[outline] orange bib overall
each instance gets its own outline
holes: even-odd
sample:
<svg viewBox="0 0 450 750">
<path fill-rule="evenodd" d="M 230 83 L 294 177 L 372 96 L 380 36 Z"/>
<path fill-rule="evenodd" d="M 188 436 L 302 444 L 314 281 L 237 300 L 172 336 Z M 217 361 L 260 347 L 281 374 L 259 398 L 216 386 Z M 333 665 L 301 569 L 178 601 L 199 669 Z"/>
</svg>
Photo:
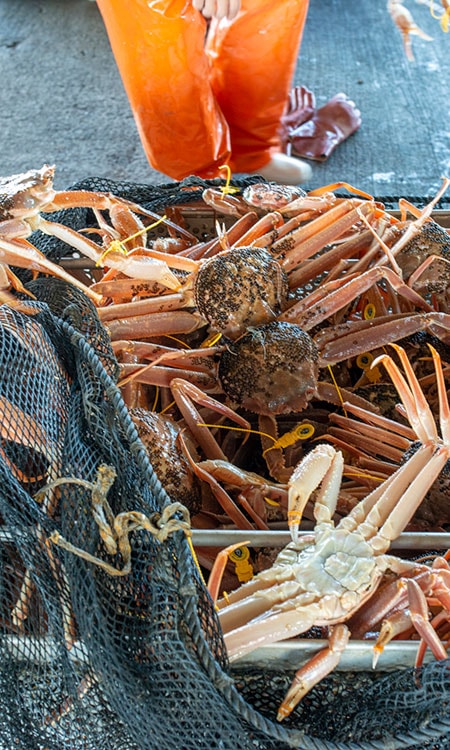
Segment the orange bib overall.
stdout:
<svg viewBox="0 0 450 750">
<path fill-rule="evenodd" d="M 242 0 L 242 9 L 233 21 L 212 22 L 209 27 L 200 13 L 192 8 L 190 0 L 97 0 L 147 157 L 153 168 L 178 181 L 191 174 L 206 178 L 221 176 L 218 167 L 228 163 L 233 172 L 253 172 L 268 163 L 273 151 L 279 150 L 279 130 L 295 68 L 308 6 L 308 0 Z"/>
</svg>

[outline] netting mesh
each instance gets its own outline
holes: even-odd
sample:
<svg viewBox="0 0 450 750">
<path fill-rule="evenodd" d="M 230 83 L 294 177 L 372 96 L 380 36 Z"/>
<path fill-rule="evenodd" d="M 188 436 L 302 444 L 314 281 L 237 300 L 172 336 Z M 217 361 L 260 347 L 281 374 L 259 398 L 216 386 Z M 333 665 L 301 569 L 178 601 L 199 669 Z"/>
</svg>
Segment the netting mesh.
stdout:
<svg viewBox="0 0 450 750">
<path fill-rule="evenodd" d="M 216 749 L 353 748 L 450 747 L 450 681 L 449 662 L 432 663 L 417 673 L 409 668 L 383 676 L 371 673 L 335 673 L 312 691 L 282 727 L 274 721 L 276 709 L 293 675 L 285 672 L 230 670 L 215 611 L 198 573 L 176 507 L 173 520 L 181 526 L 164 540 L 159 535 L 161 514 L 173 506 L 154 473 L 116 385 L 117 365 L 105 332 L 90 301 L 74 287 L 54 279 L 39 279 L 28 284 L 37 301 L 27 302 L 28 312 L 0 306 L 0 401 L 2 432 L 0 471 L 1 562 L 0 593 L 0 749 L 141 750 L 149 748 Z M 131 533 L 131 572 L 119 577 L 51 542 L 58 531 L 67 541 L 119 569 L 123 558 L 106 550 L 93 511 L 93 489 L 101 465 L 112 466 L 117 476 L 107 496 L 114 516 L 126 511 L 142 512 L 154 526 L 155 533 L 138 529 Z M 152 209 L 168 202 L 168 193 L 148 187 Z M 96 181 L 82 187 L 124 193 L 118 185 Z M 140 190 L 127 197 L 145 204 Z M 172 200 L 186 201 L 179 191 Z"/>
</svg>

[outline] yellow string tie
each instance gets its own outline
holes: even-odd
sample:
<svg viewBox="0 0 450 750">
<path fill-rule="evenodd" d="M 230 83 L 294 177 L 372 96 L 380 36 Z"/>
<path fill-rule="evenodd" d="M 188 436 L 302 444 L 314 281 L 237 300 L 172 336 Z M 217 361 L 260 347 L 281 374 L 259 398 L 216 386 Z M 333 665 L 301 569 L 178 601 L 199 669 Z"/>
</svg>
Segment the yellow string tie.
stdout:
<svg viewBox="0 0 450 750">
<path fill-rule="evenodd" d="M 170 403 L 159 412 L 159 414 L 163 414 L 166 412 L 176 404 L 175 400 L 174 400 Z"/>
<path fill-rule="evenodd" d="M 219 167 L 219 170 L 226 170 L 226 179 L 225 186 L 219 187 L 223 195 L 239 193 L 239 188 L 230 185 L 231 179 L 231 170 L 228 164 L 224 164 Z"/>
<path fill-rule="evenodd" d="M 343 476 L 349 478 L 366 478 L 371 480 L 380 482 L 381 483 L 385 481 L 385 479 L 380 477 L 375 476 L 367 473 L 355 473 L 345 472 L 344 471 Z"/>
<path fill-rule="evenodd" d="M 197 423 L 197 426 L 205 427 L 210 428 L 216 428 L 229 430 L 241 432 L 245 433 L 247 437 L 251 434 L 253 434 L 269 438 L 275 442 L 276 440 L 273 436 L 267 433 L 261 431 L 248 428 L 227 425 L 207 423 Z"/>
<path fill-rule="evenodd" d="M 190 350 L 193 348 L 189 346 L 189 344 L 183 341 L 175 336 L 168 334 L 164 334 L 165 337 L 169 339 L 174 341 L 179 344 L 183 347 L 188 350 Z"/>
<path fill-rule="evenodd" d="M 207 585 L 203 575 L 199 561 L 193 545 L 192 538 L 186 534 L 186 538 L 192 554 L 194 562 L 198 570 L 201 579 L 205 587 L 207 589 Z"/>
<path fill-rule="evenodd" d="M 151 411 L 156 411 L 157 404 L 159 399 L 159 393 L 160 391 L 159 386 L 156 386 L 155 389 L 155 395 Z"/>
<path fill-rule="evenodd" d="M 116 252 L 123 255 L 127 256 L 128 252 L 125 246 L 126 243 L 144 234 L 157 226 L 166 220 L 168 216 L 163 215 L 160 219 L 126 238 L 123 240 L 113 240 L 105 250 L 104 250 L 96 264 L 96 266 L 102 265 L 105 257 L 112 252 Z"/>
<path fill-rule="evenodd" d="M 344 412 L 344 416 L 348 417 L 348 415 L 344 405 L 344 400 L 340 389 L 334 376 L 334 374 L 330 365 L 328 365 L 328 369 L 334 386 L 336 390 Z"/>
<path fill-rule="evenodd" d="M 205 339 L 201 346 L 203 348 L 211 348 L 215 346 L 220 340 L 222 337 L 222 333 L 214 333 Z"/>
</svg>

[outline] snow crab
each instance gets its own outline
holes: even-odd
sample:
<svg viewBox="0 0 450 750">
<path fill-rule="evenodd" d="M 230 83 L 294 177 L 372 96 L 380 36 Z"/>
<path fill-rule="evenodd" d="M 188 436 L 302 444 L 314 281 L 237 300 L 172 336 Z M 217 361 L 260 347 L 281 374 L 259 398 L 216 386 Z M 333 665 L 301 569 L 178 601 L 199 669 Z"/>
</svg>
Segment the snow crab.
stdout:
<svg viewBox="0 0 450 750">
<path fill-rule="evenodd" d="M 404 465 L 356 505 L 352 511 L 335 526 L 332 520 L 343 472 L 343 454 L 328 445 L 319 445 L 296 467 L 289 484 L 289 519 L 292 541 L 279 555 L 272 568 L 263 572 L 218 602 L 219 615 L 229 656 L 233 661 L 262 645 L 294 637 L 317 625 L 330 627 L 329 646 L 298 671 L 277 714 L 281 721 L 311 688 L 335 667 L 350 637 L 352 618 L 358 615 L 364 626 L 366 609 L 388 570 L 404 581 L 410 595 L 409 607 L 418 614 L 412 621 L 419 624 L 421 636 L 434 645 L 435 638 L 420 614 L 420 605 L 412 579 L 426 598 L 436 600 L 450 617 L 450 571 L 445 564 L 431 568 L 413 561 L 403 560 L 388 554 L 390 543 L 401 533 L 450 457 L 450 412 L 439 354 L 432 350 L 439 393 L 441 436 L 437 432 L 434 419 L 409 368 L 404 379 L 388 355 L 382 357 L 404 403 L 410 421 L 420 433 L 423 443 Z M 314 534 L 299 537 L 298 530 L 304 508 L 311 494 L 320 485 L 314 507 L 316 523 Z M 378 620 L 395 607 L 395 597 L 390 589 L 392 599 L 384 602 L 384 611 L 380 608 Z M 220 569 L 212 573 L 212 586 L 216 590 Z"/>
<path fill-rule="evenodd" d="M 287 486 L 271 482 L 263 477 L 233 465 L 215 438 L 210 428 L 215 425 L 205 425 L 198 408 L 206 409 L 208 414 L 226 418 L 245 431 L 251 427 L 248 421 L 225 405 L 205 394 L 199 388 L 177 377 L 171 384 L 171 393 L 179 409 L 182 419 L 178 422 L 166 415 L 139 408 L 130 409 L 130 414 L 158 477 L 169 496 L 184 504 L 188 509 L 195 525 L 203 521 L 203 516 L 214 518 L 213 508 L 217 505 L 239 529 L 267 528 L 264 497 L 275 498 L 276 502 L 281 500 L 287 509 Z M 237 502 L 233 499 L 222 485 L 227 485 L 237 490 Z M 217 502 L 213 504 L 205 498 L 204 487 L 208 487 Z M 205 459 L 201 460 L 199 454 L 200 450 Z"/>
<path fill-rule="evenodd" d="M 27 172 L 0 179 L 0 258 L 3 276 L 2 287 L 7 290 L 12 277 L 5 264 L 23 267 L 60 277 L 78 286 L 98 304 L 102 297 L 89 287 L 82 284 L 56 264 L 49 262 L 26 238 L 36 230 L 55 236 L 93 261 L 99 266 L 103 266 L 107 255 L 109 267 L 126 275 L 151 280 L 171 289 L 179 289 L 180 283 L 167 264 L 167 258 L 158 256 L 158 252 L 141 250 L 130 255 L 119 242 L 111 243 L 106 251 L 87 237 L 63 225 L 44 218 L 41 213 L 51 213 L 63 208 L 82 207 L 109 211 L 112 222 L 124 227 L 127 235 L 133 230 L 145 233 L 145 228 L 133 214 L 143 215 L 153 220 L 163 221 L 192 243 L 197 239 L 164 217 L 162 218 L 138 205 L 111 195 L 84 191 L 71 191 L 59 192 L 53 189 L 54 167 L 45 165 L 40 169 L 34 169 Z"/>
<path fill-rule="evenodd" d="M 428 224 L 431 210 L 448 184 L 445 180 L 439 195 L 410 222 L 391 223 L 374 202 L 367 199 L 335 200 L 330 208 L 324 195 L 311 197 L 322 201 L 321 214 L 281 237 L 259 236 L 258 222 L 251 227 L 252 237 L 240 234 L 234 246 L 197 261 L 196 269 L 185 278 L 181 291 L 122 304 L 107 303 L 99 308 L 99 315 L 109 331 L 122 365 L 121 387 L 169 387 L 173 379 L 181 377 L 239 409 L 247 410 L 267 420 L 306 409 L 313 398 L 339 405 L 343 400 L 355 400 L 343 379 L 339 384 L 340 394 L 327 373 L 329 366 L 352 359 L 425 328 L 447 341 L 450 328 L 450 315 L 436 310 L 433 305 L 402 280 L 402 271 L 396 261 L 403 247 Z M 396 235 L 390 234 L 390 247 L 380 249 L 380 235 L 365 226 L 369 219 L 386 224 L 388 230 L 399 228 Z M 182 337 L 181 348 L 163 346 L 156 342 L 163 337 Z M 357 270 L 344 264 L 355 254 Z M 269 473 L 280 482 L 286 480 L 282 465 L 281 474 Z M 332 266 L 343 261 L 342 274 Z M 316 284 L 316 279 L 323 282 L 312 291 L 307 288 Z M 296 283 L 306 285 L 302 296 Z M 286 206 L 305 200 L 301 196 Z M 278 438 L 273 422 L 274 437 Z"/>
</svg>

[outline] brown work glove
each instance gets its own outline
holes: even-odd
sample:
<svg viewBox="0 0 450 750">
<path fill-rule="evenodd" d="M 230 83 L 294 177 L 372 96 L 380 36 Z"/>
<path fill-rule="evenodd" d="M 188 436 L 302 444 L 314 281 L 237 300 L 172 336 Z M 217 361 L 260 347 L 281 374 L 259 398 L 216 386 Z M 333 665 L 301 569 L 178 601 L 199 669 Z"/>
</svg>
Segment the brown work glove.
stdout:
<svg viewBox="0 0 450 750">
<path fill-rule="evenodd" d="M 326 160 L 336 147 L 356 131 L 361 126 L 361 114 L 354 103 L 343 93 L 339 93 L 327 102 L 320 108 L 314 111 L 312 115 L 296 125 L 287 126 L 287 137 L 286 152 L 298 157 L 321 161 Z M 288 111 L 285 121 L 293 118 L 294 112 Z"/>
</svg>

